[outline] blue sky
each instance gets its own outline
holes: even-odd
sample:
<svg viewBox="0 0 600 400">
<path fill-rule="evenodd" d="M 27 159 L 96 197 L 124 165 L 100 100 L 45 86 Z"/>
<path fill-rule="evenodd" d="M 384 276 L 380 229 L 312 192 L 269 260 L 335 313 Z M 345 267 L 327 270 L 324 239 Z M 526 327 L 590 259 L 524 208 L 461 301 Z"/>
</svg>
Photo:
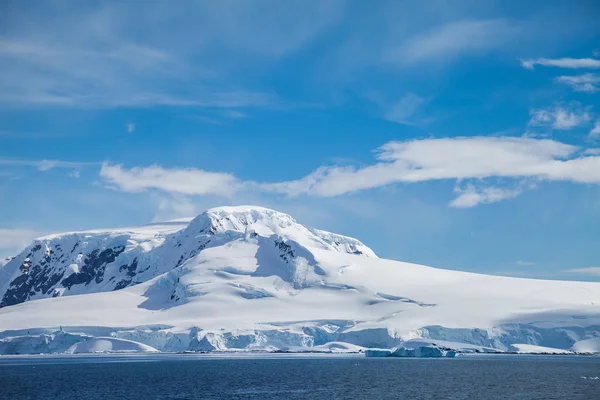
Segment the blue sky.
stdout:
<svg viewBox="0 0 600 400">
<path fill-rule="evenodd" d="M 593 1 L 463 2 L 264 1 L 72 2 L 11 1 L 0 4 L 0 255 L 14 255 L 35 236 L 51 232 L 134 225 L 192 215 L 217 205 L 258 204 L 290 213 L 302 223 L 359 238 L 384 257 L 446 268 L 518 276 L 557 279 L 600 280 L 600 29 L 600 3 Z"/>
</svg>

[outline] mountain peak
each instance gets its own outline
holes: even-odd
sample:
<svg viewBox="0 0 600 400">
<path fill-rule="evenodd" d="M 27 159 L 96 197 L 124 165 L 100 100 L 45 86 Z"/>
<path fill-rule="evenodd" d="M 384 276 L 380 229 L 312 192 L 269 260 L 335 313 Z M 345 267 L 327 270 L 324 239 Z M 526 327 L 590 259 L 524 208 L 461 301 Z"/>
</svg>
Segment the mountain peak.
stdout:
<svg viewBox="0 0 600 400">
<path fill-rule="evenodd" d="M 236 206 L 224 206 L 214 207 L 206 210 L 204 213 L 215 214 L 260 214 L 271 215 L 275 214 L 284 215 L 292 219 L 292 217 L 282 212 L 272 209 L 260 206 L 252 205 L 240 205 Z"/>
<path fill-rule="evenodd" d="M 287 214 L 259 206 L 212 207 L 192 220 L 180 220 L 137 227 L 51 235 L 37 239 L 16 257 L 0 264 L 0 308 L 34 299 L 117 290 L 145 282 L 185 264 L 206 250 L 229 245 L 234 246 L 242 242 L 252 243 L 259 248 L 277 248 L 287 254 L 276 255 L 275 261 L 287 260 L 283 268 L 295 269 L 296 255 L 301 262 L 314 259 L 311 254 L 319 252 L 331 252 L 377 258 L 373 251 L 356 239 L 303 226 Z M 313 263 L 309 267 L 315 269 L 317 265 Z"/>
<path fill-rule="evenodd" d="M 207 210 L 191 221 L 187 229 L 199 232 L 208 232 L 213 233 L 229 231 L 241 232 L 244 233 L 250 229 L 264 236 L 278 234 L 283 230 L 295 225 L 300 226 L 290 215 L 263 207 L 245 205 L 247 206 L 229 206 L 212 208 Z"/>
<path fill-rule="evenodd" d="M 373 251 L 357 239 L 311 228 L 298 223 L 294 218 L 287 214 L 274 210 L 258 206 L 246 206 L 217 207 L 209 209 L 194 219 L 185 230 L 185 235 L 233 233 L 253 234 L 268 238 L 273 237 L 278 237 L 284 240 L 292 240 L 305 247 L 373 257 L 377 257 Z"/>
</svg>

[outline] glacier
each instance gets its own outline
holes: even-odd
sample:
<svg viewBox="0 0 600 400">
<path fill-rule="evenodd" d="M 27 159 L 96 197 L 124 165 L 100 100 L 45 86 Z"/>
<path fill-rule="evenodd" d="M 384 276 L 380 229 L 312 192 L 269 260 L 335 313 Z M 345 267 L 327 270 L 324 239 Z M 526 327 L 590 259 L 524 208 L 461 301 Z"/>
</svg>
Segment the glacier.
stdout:
<svg viewBox="0 0 600 400">
<path fill-rule="evenodd" d="M 380 258 L 360 240 L 304 226 L 287 214 L 256 206 L 211 208 L 193 219 L 183 219 L 137 227 L 57 234 L 38 238 L 18 255 L 0 263 L 0 354 L 20 354 L 127 351 L 303 351 L 327 352 L 364 351 L 371 349 L 417 349 L 442 348 L 446 351 L 473 352 L 600 351 L 600 283 L 534 280 L 452 271 Z"/>
</svg>

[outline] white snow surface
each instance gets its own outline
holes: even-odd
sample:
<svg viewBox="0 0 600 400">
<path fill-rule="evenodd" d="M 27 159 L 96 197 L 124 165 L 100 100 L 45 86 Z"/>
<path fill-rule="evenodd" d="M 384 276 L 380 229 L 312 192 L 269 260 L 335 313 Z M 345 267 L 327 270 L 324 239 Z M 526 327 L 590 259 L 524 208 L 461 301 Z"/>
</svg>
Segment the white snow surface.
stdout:
<svg viewBox="0 0 600 400">
<path fill-rule="evenodd" d="M 512 352 L 516 352 L 522 354 L 571 354 L 572 352 L 568 350 L 552 348 L 549 347 L 539 346 L 528 344 L 512 344 L 509 349 Z"/>
<path fill-rule="evenodd" d="M 118 353 L 157 352 L 159 351 L 147 345 L 128 340 L 118 339 L 110 337 L 100 337 L 96 338 L 90 338 L 89 340 L 82 342 L 78 342 L 72 345 L 65 353 L 68 354 L 93 353 Z"/>
<path fill-rule="evenodd" d="M 508 351 L 513 343 L 567 350 L 584 340 L 600 337 L 600 283 L 534 280 L 459 272 L 377 258 L 373 251 L 356 239 L 305 227 L 288 215 L 258 206 L 212 208 L 193 219 L 133 228 L 52 235 L 39 239 L 0 269 L 0 294 L 6 301 L 0 312 L 0 354 L 14 352 L 8 342 L 43 341 L 62 324 L 66 332 L 77 332 L 83 337 L 110 337 L 133 341 L 161 351 L 226 351 L 277 350 L 354 351 L 365 348 L 393 348 L 412 340 L 465 350 Z"/>
<path fill-rule="evenodd" d="M 600 353 L 600 337 L 596 337 L 592 338 L 586 339 L 576 342 L 572 347 L 572 351 L 580 353 Z"/>
</svg>

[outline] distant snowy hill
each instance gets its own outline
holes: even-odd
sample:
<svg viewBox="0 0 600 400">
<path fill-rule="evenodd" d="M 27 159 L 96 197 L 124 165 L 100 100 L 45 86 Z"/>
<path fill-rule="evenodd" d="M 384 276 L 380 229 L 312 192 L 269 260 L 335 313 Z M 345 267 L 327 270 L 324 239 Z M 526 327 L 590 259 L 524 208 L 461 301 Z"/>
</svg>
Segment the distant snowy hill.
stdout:
<svg viewBox="0 0 600 400">
<path fill-rule="evenodd" d="M 364 348 L 388 348 L 418 340 L 462 349 L 488 351 L 546 347 L 558 349 L 596 348 L 576 343 L 593 343 L 600 334 L 600 283 L 548 281 L 490 276 L 432 268 L 377 258 L 373 251 L 356 239 L 305 227 L 286 214 L 257 206 L 212 208 L 192 220 L 180 220 L 134 228 L 61 234 L 40 238 L 0 268 L 0 353 L 68 352 L 103 349 L 178 351 L 185 350 L 298 350 L 340 351 Z M 97 338 L 97 346 L 77 344 Z"/>
</svg>

